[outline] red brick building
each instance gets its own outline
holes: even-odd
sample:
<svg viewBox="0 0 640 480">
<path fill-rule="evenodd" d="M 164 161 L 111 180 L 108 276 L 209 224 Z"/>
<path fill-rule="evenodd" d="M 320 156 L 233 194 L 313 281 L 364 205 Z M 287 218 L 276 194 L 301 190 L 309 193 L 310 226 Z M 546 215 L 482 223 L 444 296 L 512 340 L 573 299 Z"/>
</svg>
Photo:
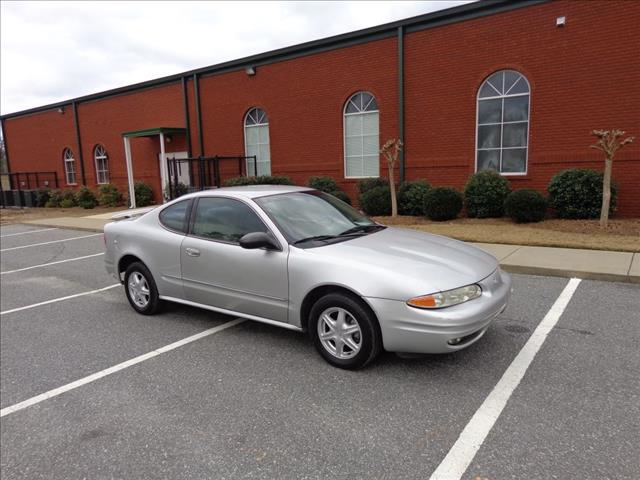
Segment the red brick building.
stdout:
<svg viewBox="0 0 640 480">
<path fill-rule="evenodd" d="M 57 171 L 61 189 L 83 184 L 93 188 L 107 181 L 126 191 L 131 180 L 148 182 L 159 201 L 165 177 L 160 156 L 258 155 L 258 173 L 285 174 L 301 185 L 312 175 L 331 175 L 353 196 L 357 178 L 384 174 L 386 167 L 377 154 L 380 145 L 393 136 L 405 140 L 405 153 L 398 175 L 407 180 L 426 178 L 431 184 L 462 187 L 469 175 L 482 168 L 494 168 L 506 175 L 514 188 L 534 188 L 544 191 L 552 175 L 568 167 L 604 168 L 601 153 L 587 147 L 594 142 L 591 129 L 619 128 L 640 137 L 640 1 L 504 1 L 474 3 L 134 85 L 3 116 L 2 125 L 11 172 Z M 640 141 L 619 152 L 612 173 L 619 186 L 619 215 L 640 217 Z M 237 173 L 237 164 L 223 165 L 222 176 Z M 127 172 L 127 143 L 130 147 L 131 172 Z"/>
</svg>

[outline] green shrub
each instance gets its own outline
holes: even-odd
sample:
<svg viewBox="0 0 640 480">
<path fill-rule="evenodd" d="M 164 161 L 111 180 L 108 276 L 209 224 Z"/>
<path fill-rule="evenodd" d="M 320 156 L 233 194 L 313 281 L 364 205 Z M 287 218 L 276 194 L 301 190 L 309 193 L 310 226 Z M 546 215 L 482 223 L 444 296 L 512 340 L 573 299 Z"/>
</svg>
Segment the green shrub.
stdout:
<svg viewBox="0 0 640 480">
<path fill-rule="evenodd" d="M 68 189 L 66 189 L 61 192 L 59 206 L 62 208 L 69 208 L 74 207 L 78 205 L 76 200 L 75 191 Z"/>
<path fill-rule="evenodd" d="M 224 182 L 224 186 L 234 186 L 257 185 L 269 184 L 280 185 L 295 185 L 290 178 L 285 176 L 255 176 L 253 177 L 236 177 L 229 179 Z"/>
<path fill-rule="evenodd" d="M 603 174 L 597 171 L 589 169 L 567 169 L 553 176 L 548 186 L 550 206 L 555 209 L 559 218 L 576 219 L 599 218 L 602 205 L 602 196 Z M 617 196 L 617 187 L 612 180 L 611 189 L 610 214 L 615 211 Z"/>
<path fill-rule="evenodd" d="M 56 208 L 60 207 L 60 204 L 62 200 L 61 191 L 56 189 L 57 190 L 51 190 L 49 193 L 49 197 L 44 206 L 48 208 Z"/>
<path fill-rule="evenodd" d="M 177 198 L 188 193 L 189 191 L 189 187 L 183 183 L 182 182 L 178 182 L 173 188 L 175 197 L 173 198 Z"/>
<path fill-rule="evenodd" d="M 401 185 L 397 195 L 398 203 L 398 210 L 400 215 L 410 215 L 417 216 L 424 215 L 424 197 L 429 189 L 429 185 L 424 179 L 412 182 L 407 182 Z"/>
<path fill-rule="evenodd" d="M 75 206 L 76 206 L 74 200 L 70 198 L 64 198 L 60 203 L 60 208 L 71 208 Z"/>
<path fill-rule="evenodd" d="M 341 190 L 331 192 L 327 192 L 340 200 L 350 205 L 352 204 L 351 200 L 347 193 Z"/>
<path fill-rule="evenodd" d="M 500 217 L 504 215 L 504 202 L 507 196 L 510 192 L 510 187 L 508 181 L 497 172 L 487 170 L 471 175 L 464 189 L 465 202 L 468 216 L 482 218 Z"/>
<path fill-rule="evenodd" d="M 359 195 L 359 203 L 362 209 L 366 214 L 374 216 L 386 216 L 391 214 L 391 205 L 390 188 L 387 184 L 382 186 L 378 186 L 365 191 Z"/>
<path fill-rule="evenodd" d="M 98 203 L 96 196 L 90 189 L 85 186 L 82 186 L 75 195 L 76 204 L 85 209 L 91 209 L 95 208 Z"/>
<path fill-rule="evenodd" d="M 36 206 L 39 207 L 45 207 L 47 203 L 50 199 L 51 193 L 51 189 L 47 188 L 40 188 L 36 193 Z"/>
<path fill-rule="evenodd" d="M 388 179 L 381 177 L 376 177 L 374 178 L 370 178 L 359 180 L 357 184 L 357 189 L 360 194 L 365 193 L 365 192 L 374 188 L 387 186 L 388 188 L 389 184 Z"/>
<path fill-rule="evenodd" d="M 328 193 L 330 193 L 341 190 L 338 184 L 332 177 L 326 176 L 313 176 L 308 179 L 306 186 Z"/>
<path fill-rule="evenodd" d="M 454 219 L 457 217 L 462 209 L 463 201 L 461 193 L 454 189 L 449 187 L 436 187 L 428 190 L 424 197 L 424 211 L 426 216 L 430 219 L 436 221 L 442 221 Z"/>
<path fill-rule="evenodd" d="M 145 207 L 151 205 L 153 202 L 153 191 L 151 187 L 147 183 L 143 182 L 136 182 L 134 186 L 134 191 L 136 203 L 136 207 Z"/>
<path fill-rule="evenodd" d="M 511 192 L 505 200 L 504 208 L 506 215 L 511 218 L 517 223 L 521 223 L 538 222 L 544 219 L 548 205 L 546 198 L 536 190 L 528 189 L 522 189 Z"/>
<path fill-rule="evenodd" d="M 351 205 L 351 200 L 349 196 L 342 190 L 338 184 L 332 177 L 326 176 L 311 176 L 307 182 L 307 186 L 323 192 L 328 193 Z"/>
<path fill-rule="evenodd" d="M 112 184 L 105 184 L 100 186 L 99 191 L 99 204 L 103 206 L 114 207 L 121 205 L 123 200 L 123 196 L 121 192 L 119 192 L 116 186 Z"/>
</svg>

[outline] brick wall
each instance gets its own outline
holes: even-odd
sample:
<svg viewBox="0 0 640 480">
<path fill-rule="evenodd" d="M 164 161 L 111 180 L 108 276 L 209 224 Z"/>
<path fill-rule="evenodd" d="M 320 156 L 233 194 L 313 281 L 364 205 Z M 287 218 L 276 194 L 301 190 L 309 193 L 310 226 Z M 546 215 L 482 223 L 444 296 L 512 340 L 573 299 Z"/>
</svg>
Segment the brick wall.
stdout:
<svg viewBox="0 0 640 480">
<path fill-rule="evenodd" d="M 63 152 L 65 148 L 69 148 L 73 151 L 76 158 L 76 168 L 78 181 L 81 181 L 81 177 L 72 108 L 66 108 L 63 113 L 59 113 L 55 110 L 12 119 L 5 121 L 4 126 L 10 160 L 10 167 L 12 172 L 36 171 L 57 171 L 60 186 L 65 185 L 65 177 L 63 163 Z"/>
<path fill-rule="evenodd" d="M 184 127 L 182 91 L 179 83 L 82 104 L 78 108 L 85 159 L 91 173 L 87 179 L 89 185 L 96 186 L 95 169 L 93 165 L 93 148 L 99 143 L 105 146 L 109 155 L 110 181 L 123 191 L 127 191 L 127 176 L 124 147 L 122 135 L 123 132 L 159 127 Z M 160 186 L 158 156 L 160 152 L 159 136 L 132 138 L 131 145 L 133 174 L 135 181 L 143 181 L 149 183 L 154 191 L 155 200 L 160 201 Z M 177 143 L 164 144 L 167 151 L 178 151 Z"/>
<path fill-rule="evenodd" d="M 475 167 L 476 93 L 483 80 L 494 71 L 513 68 L 526 76 L 531 86 L 528 174 L 509 178 L 514 188 L 534 188 L 544 191 L 553 173 L 574 166 L 603 169 L 602 154 L 588 147 L 594 141 L 589 132 L 595 128 L 621 128 L 640 138 L 640 68 L 636 57 L 640 46 L 640 2 L 604 1 L 585 2 L 558 1 L 412 33 L 405 36 L 405 111 L 406 179 L 426 178 L 432 185 L 449 185 L 461 188 Z M 348 193 L 355 197 L 355 181 L 344 178 L 342 107 L 351 94 L 364 89 L 375 95 L 380 109 L 380 142 L 398 135 L 397 40 L 392 38 L 257 67 L 256 76 L 248 76 L 243 70 L 200 78 L 200 88 L 204 152 L 199 152 L 193 80 L 188 81 L 192 155 L 244 155 L 243 118 L 248 109 L 258 105 L 269 115 L 272 173 L 288 175 L 301 185 L 312 175 L 330 175 L 337 179 Z M 111 180 L 126 191 L 126 176 L 122 132 L 161 126 L 185 126 L 181 85 L 177 83 L 78 105 L 88 185 L 95 186 L 94 147 L 98 142 L 108 148 Z M 77 152 L 72 110 L 68 108 L 63 115 L 53 111 L 5 120 L 12 171 L 57 169 L 63 180 L 62 151 L 67 145 Z M 620 186 L 619 215 L 640 216 L 640 140 L 621 151 L 614 165 L 614 177 Z M 158 137 L 132 139 L 135 179 L 149 182 L 159 194 Z M 186 151 L 186 140 L 178 136 L 166 151 Z M 224 177 L 237 174 L 237 163 L 221 165 Z M 566 16 L 566 26 L 559 28 L 554 25 L 557 16 Z M 387 173 L 381 159 L 381 174 Z"/>
<path fill-rule="evenodd" d="M 576 167 L 603 169 L 602 153 L 587 147 L 595 141 L 590 135 L 592 129 L 620 128 L 640 138 L 640 66 L 637 53 L 640 49 L 640 2 L 595 1 L 587 2 L 558 1 L 415 33 L 406 37 L 405 75 L 406 151 L 407 179 L 426 178 L 433 184 L 462 187 L 467 177 L 474 171 L 475 152 L 476 97 L 478 88 L 486 77 L 497 70 L 514 69 L 525 75 L 531 84 L 528 175 L 509 177 L 513 188 L 534 188 L 544 191 L 552 175 L 565 168 Z M 619 214 L 640 217 L 640 141 L 620 151 L 612 172 L 620 187 Z M 560 16 L 566 16 L 566 27 L 557 28 L 554 21 Z"/>
<path fill-rule="evenodd" d="M 243 71 L 216 76 L 205 77 L 200 80 L 204 143 L 206 154 L 244 154 L 244 116 L 250 108 L 256 106 L 264 109 L 269 117 L 269 125 L 272 175 L 289 175 L 296 183 L 304 184 L 310 175 L 329 175 L 341 181 L 348 191 L 356 181 L 344 181 L 343 142 L 343 106 L 351 95 L 362 90 L 371 92 L 377 99 L 381 117 L 380 139 L 397 136 L 397 44 L 394 38 L 269 65 L 256 67 L 256 76 L 249 76 Z"/>
</svg>

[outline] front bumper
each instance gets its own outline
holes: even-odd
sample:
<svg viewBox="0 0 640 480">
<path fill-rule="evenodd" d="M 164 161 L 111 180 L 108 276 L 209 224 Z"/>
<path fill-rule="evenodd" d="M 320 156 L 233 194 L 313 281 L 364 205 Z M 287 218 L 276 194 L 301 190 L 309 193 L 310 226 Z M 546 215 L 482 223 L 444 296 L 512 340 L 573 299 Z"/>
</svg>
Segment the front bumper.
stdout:
<svg viewBox="0 0 640 480">
<path fill-rule="evenodd" d="M 492 320 L 506 309 L 511 293 L 511 276 L 499 268 L 490 275 L 477 283 L 482 287 L 482 294 L 479 298 L 451 307 L 430 310 L 411 307 L 402 301 L 368 297 L 366 299 L 377 315 L 381 329 L 385 351 L 415 353 L 448 353 L 463 349 L 474 343 L 483 336 Z M 456 344 L 452 345 L 457 339 L 462 339 Z"/>
</svg>

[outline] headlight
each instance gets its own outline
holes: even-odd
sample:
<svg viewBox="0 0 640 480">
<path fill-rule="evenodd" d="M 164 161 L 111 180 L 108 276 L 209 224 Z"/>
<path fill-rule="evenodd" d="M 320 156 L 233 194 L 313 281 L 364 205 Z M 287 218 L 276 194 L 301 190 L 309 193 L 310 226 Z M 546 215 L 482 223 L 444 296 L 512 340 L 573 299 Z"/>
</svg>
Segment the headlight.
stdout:
<svg viewBox="0 0 640 480">
<path fill-rule="evenodd" d="M 443 308 L 459 304 L 476 298 L 480 296 L 482 292 L 481 286 L 475 284 L 455 289 L 417 297 L 415 297 L 407 301 L 407 304 L 413 307 L 428 309 Z"/>
</svg>

